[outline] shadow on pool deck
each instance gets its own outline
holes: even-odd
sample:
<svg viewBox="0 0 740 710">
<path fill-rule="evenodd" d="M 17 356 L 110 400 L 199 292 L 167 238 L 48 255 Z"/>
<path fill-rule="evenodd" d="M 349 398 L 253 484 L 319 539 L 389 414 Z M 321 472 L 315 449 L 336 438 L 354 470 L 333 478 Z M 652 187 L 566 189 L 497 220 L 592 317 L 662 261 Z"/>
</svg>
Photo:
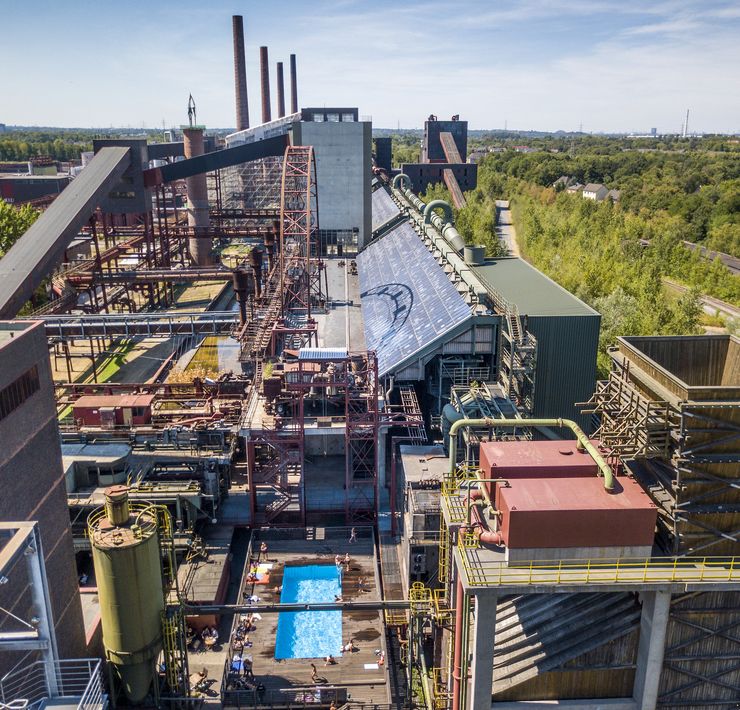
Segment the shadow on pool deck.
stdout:
<svg viewBox="0 0 740 710">
<path fill-rule="evenodd" d="M 324 677 L 329 685 L 345 687 L 353 700 L 383 703 L 390 702 L 387 667 L 365 669 L 365 665 L 376 665 L 378 660 L 375 650 L 385 651 L 382 614 L 377 611 L 343 611 L 342 616 L 342 642 L 346 643 L 353 638 L 357 651 L 337 657 L 336 665 L 325 666 L 324 659 L 294 659 L 276 660 L 274 656 L 278 617 L 276 613 L 265 614 L 256 623 L 256 629 L 249 634 L 252 647 L 244 652 L 252 654 L 255 678 L 269 689 L 280 689 L 313 686 L 311 663 L 315 663 L 319 677 Z M 255 535 L 254 550 L 258 550 L 261 540 L 268 544 L 268 561 L 274 564 L 268 583 L 254 585 L 253 593 L 265 602 L 279 601 L 284 567 L 290 565 L 334 564 L 334 555 L 349 553 L 351 557 L 349 569 L 343 573 L 342 592 L 344 600 L 379 600 L 379 595 L 375 569 L 374 545 L 369 528 L 358 530 L 361 538 L 355 543 L 348 543 L 349 534 L 347 528 L 309 528 L 309 534 L 317 539 L 306 540 L 306 529 L 261 531 Z M 359 589 L 359 578 L 365 579 L 364 592 Z"/>
</svg>

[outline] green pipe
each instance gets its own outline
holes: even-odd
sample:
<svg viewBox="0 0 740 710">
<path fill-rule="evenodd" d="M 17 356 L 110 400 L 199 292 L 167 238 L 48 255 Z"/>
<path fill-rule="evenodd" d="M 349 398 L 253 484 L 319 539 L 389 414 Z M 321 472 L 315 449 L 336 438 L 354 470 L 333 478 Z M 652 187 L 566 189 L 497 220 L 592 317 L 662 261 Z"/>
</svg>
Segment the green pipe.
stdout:
<svg viewBox="0 0 740 710">
<path fill-rule="evenodd" d="M 432 213 L 434 209 L 442 209 L 444 213 L 445 222 L 453 222 L 453 214 L 451 206 L 445 201 L 440 199 L 436 199 L 428 203 L 424 209 L 423 215 L 425 224 L 430 224 Z"/>
<path fill-rule="evenodd" d="M 400 173 L 394 177 L 392 183 L 392 187 L 396 189 L 403 189 L 399 187 L 399 183 L 405 180 L 406 186 L 410 186 L 411 182 L 409 176 L 403 173 Z"/>
<path fill-rule="evenodd" d="M 578 448 L 587 452 L 595 462 L 604 477 L 604 489 L 611 494 L 616 492 L 612 470 L 599 451 L 593 446 L 584 432 L 574 421 L 560 418 L 548 419 L 504 419 L 482 418 L 480 419 L 461 419 L 453 423 L 450 430 L 450 476 L 454 477 L 456 464 L 457 442 L 457 432 L 463 427 L 474 426 L 504 428 L 531 427 L 547 427 L 568 428 L 574 433 L 578 441 Z"/>
</svg>

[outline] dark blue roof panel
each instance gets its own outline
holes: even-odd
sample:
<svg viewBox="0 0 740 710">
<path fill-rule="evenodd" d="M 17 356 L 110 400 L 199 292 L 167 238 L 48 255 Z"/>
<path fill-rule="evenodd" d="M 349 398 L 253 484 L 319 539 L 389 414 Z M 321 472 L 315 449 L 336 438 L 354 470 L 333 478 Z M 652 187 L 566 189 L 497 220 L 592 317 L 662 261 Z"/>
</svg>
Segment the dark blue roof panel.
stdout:
<svg viewBox="0 0 740 710">
<path fill-rule="evenodd" d="M 398 213 L 399 209 L 386 190 L 382 187 L 375 190 L 372 194 L 372 229 L 374 230 L 388 221 Z"/>
<path fill-rule="evenodd" d="M 362 310 L 367 348 L 377 352 L 380 375 L 391 372 L 415 354 L 419 353 L 471 316 L 469 307 L 408 222 L 404 222 L 385 236 L 362 251 L 357 258 L 360 281 Z"/>
</svg>

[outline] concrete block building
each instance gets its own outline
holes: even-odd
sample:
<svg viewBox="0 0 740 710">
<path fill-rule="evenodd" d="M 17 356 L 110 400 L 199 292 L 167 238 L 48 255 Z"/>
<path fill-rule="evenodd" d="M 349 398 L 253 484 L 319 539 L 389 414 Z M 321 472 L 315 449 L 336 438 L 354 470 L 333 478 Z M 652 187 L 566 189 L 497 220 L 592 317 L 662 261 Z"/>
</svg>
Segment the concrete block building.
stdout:
<svg viewBox="0 0 740 710">
<path fill-rule="evenodd" d="M 13 321 L 0 323 L 0 473 L 3 494 L 0 498 L 0 520 L 5 521 L 38 521 L 51 595 L 51 604 L 60 657 L 77 658 L 85 655 L 85 636 L 70 525 L 49 359 L 44 327 L 40 322 Z M 0 605 L 22 617 L 26 617 L 28 601 L 24 584 L 20 578 L 17 585 L 11 578 L 0 593 Z M 18 658 L 0 657 L 0 667 L 7 669 L 19 661 L 24 652 L 18 652 Z M 7 614 L 0 617 L 0 629 L 7 628 L 11 622 Z"/>
</svg>

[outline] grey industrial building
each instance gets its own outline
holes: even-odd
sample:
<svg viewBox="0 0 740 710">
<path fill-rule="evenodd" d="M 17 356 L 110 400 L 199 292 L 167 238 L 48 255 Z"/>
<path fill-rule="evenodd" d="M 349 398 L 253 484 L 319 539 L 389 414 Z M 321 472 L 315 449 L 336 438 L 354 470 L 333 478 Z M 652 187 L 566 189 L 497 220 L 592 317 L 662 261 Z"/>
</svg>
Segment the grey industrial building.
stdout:
<svg viewBox="0 0 740 710">
<path fill-rule="evenodd" d="M 60 658 L 77 658 L 85 655 L 85 636 L 72 541 L 53 388 L 44 323 L 29 321 L 0 322 L 0 467 L 0 482 L 2 489 L 0 500 L 0 518 L 4 521 L 38 521 L 47 573 L 50 580 L 51 605 Z M 26 608 L 30 601 L 23 581 L 10 578 L 0 589 L 0 606 L 27 619 Z M 5 612 L 0 618 L 0 629 L 13 630 L 13 621 Z M 0 667 L 7 670 L 19 660 L 3 655 L 0 659 Z"/>
<path fill-rule="evenodd" d="M 520 258 L 484 258 L 481 249 L 461 248 L 460 243 L 452 244 L 424 215 L 426 206 L 406 189 L 380 187 L 372 195 L 374 240 L 358 257 L 366 340 L 369 347 L 378 352 L 380 374 L 401 381 L 423 382 L 427 394 L 435 398 L 438 412 L 450 397 L 450 386 L 475 380 L 496 381 L 506 379 L 511 326 L 532 337 L 529 345 L 523 344 L 531 370 L 529 415 L 539 417 L 568 417 L 588 426 L 588 418 L 582 415 L 575 403 L 587 401 L 595 387 L 600 314 Z"/>
<path fill-rule="evenodd" d="M 537 417 L 568 417 L 588 424 L 576 404 L 587 401 L 594 389 L 596 378 L 596 363 L 601 317 L 597 312 L 521 258 L 508 258 L 486 259 L 484 264 L 473 267 L 473 273 L 486 286 L 489 296 L 515 305 L 528 330 L 537 340 L 536 378 L 533 415 Z"/>
<path fill-rule="evenodd" d="M 291 134 L 293 145 L 312 145 L 316 159 L 319 221 L 323 243 L 329 246 L 339 243 L 356 245 L 360 249 L 369 241 L 371 232 L 371 214 L 370 191 L 372 151 L 372 123 L 368 120 L 360 120 L 357 108 L 305 108 L 298 112 L 227 136 L 226 143 L 229 148 L 269 137 Z M 258 164 L 231 169 L 224 182 L 230 186 L 226 192 L 226 203 L 233 208 L 242 207 L 241 194 L 250 193 L 250 198 L 262 191 L 275 196 L 275 181 L 279 179 L 280 171 L 272 168 L 276 161 L 265 161 Z"/>
</svg>

